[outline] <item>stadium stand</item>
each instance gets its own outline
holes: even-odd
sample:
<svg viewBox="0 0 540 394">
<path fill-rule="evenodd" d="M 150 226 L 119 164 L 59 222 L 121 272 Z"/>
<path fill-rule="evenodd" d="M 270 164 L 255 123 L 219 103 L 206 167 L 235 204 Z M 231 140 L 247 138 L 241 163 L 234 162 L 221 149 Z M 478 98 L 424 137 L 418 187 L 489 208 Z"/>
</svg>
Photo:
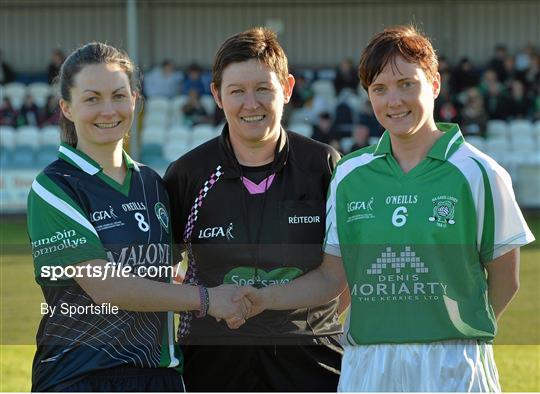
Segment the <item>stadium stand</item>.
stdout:
<svg viewBox="0 0 540 394">
<path fill-rule="evenodd" d="M 10 99 L 12 104 L 15 109 L 20 109 L 24 101 L 24 99 L 27 93 L 27 89 L 25 85 L 19 82 L 11 82 L 5 85 L 4 84 L 3 94 Z"/>
<path fill-rule="evenodd" d="M 487 120 L 485 128 L 475 135 L 467 135 L 467 141 L 494 158 L 509 171 L 514 178 L 519 200 L 526 206 L 540 206 L 538 181 L 540 170 L 540 65 L 540 57 L 536 54 L 537 64 L 532 61 L 528 74 L 499 69 L 493 58 L 483 67 L 474 67 L 467 71 L 464 80 L 452 85 L 453 90 L 443 91 L 438 101 L 451 103 L 456 112 L 456 122 L 461 123 L 467 104 L 466 97 L 471 81 L 478 81 L 474 88 L 483 95 L 485 105 L 489 106 L 491 100 L 486 83 L 498 84 L 502 96 L 509 97 L 514 82 L 518 77 L 524 85 L 531 108 L 526 112 L 528 116 L 519 118 L 513 117 L 505 112 L 495 113 L 493 118 Z M 0 165 L 2 169 L 11 170 L 27 169 L 36 171 L 55 159 L 59 138 L 59 130 L 54 115 L 55 87 L 43 82 L 32 82 L 26 85 L 17 80 L 0 86 L 0 97 L 10 99 L 13 108 L 6 110 L 5 105 L 0 113 Z M 313 132 L 319 121 L 320 114 L 329 113 L 333 129 L 337 134 L 337 146 L 344 153 L 357 146 L 352 133 L 358 124 L 370 128 L 369 144 L 377 143 L 380 130 L 371 127 L 375 120 L 366 103 L 367 94 L 360 84 L 355 90 L 350 86 L 339 86 L 337 67 L 328 69 L 296 68 L 294 73 L 298 81 L 291 103 L 287 106 L 284 125 L 289 129 L 308 137 L 319 138 Z M 201 124 L 192 125 L 194 119 L 189 119 L 182 110 L 189 99 L 185 85 L 200 87 L 201 76 L 184 85 L 183 93 L 168 97 L 156 95 L 144 99 L 139 145 L 139 160 L 163 172 L 169 163 L 190 150 L 219 134 L 222 128 L 223 118 L 215 115 L 219 112 L 212 97 L 204 88 L 199 100 L 208 115 Z M 28 94 L 40 110 L 39 124 L 28 126 L 21 115 L 21 108 Z M 448 77 L 455 69 L 445 61 L 441 61 L 442 73 Z M 208 77 L 208 71 L 196 69 L 197 74 Z M 49 109 L 45 108 L 48 100 L 53 100 Z M 336 96 L 336 83 L 341 93 Z"/>
<path fill-rule="evenodd" d="M 313 126 L 310 124 L 302 122 L 297 122 L 299 123 L 294 123 L 289 125 L 289 128 L 297 133 L 307 137 L 312 137 L 313 133 Z"/>
<path fill-rule="evenodd" d="M 49 84 L 41 82 L 35 82 L 28 85 L 27 89 L 27 93 L 33 97 L 35 103 L 41 108 L 45 106 L 47 102 L 48 97 L 54 93 L 53 88 Z"/>
</svg>

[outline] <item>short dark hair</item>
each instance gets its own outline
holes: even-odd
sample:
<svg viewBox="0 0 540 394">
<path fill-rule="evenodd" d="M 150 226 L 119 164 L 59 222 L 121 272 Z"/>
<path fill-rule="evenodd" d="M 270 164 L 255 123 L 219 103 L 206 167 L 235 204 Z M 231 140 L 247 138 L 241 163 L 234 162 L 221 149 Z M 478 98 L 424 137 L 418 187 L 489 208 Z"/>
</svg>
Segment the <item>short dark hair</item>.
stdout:
<svg viewBox="0 0 540 394">
<path fill-rule="evenodd" d="M 224 69 L 231 63 L 242 62 L 253 59 L 257 59 L 268 67 L 268 68 L 276 73 L 281 83 L 285 84 L 289 74 L 288 69 L 288 61 L 285 53 L 278 41 L 276 33 L 268 28 L 260 27 L 256 27 L 234 35 L 225 40 L 218 50 L 215 56 L 212 71 L 212 81 L 218 90 L 220 89 Z"/>
<path fill-rule="evenodd" d="M 429 38 L 411 25 L 400 25 L 387 28 L 373 36 L 361 56 L 359 68 L 359 76 L 363 87 L 367 90 L 370 85 L 386 66 L 390 62 L 394 66 L 398 55 L 407 61 L 413 63 L 417 63 L 424 71 L 428 79 L 432 81 L 435 77 L 438 70 L 438 61 L 437 56 Z"/>
<path fill-rule="evenodd" d="M 62 65 L 59 73 L 58 80 L 60 90 L 60 94 L 63 100 L 69 102 L 71 101 L 71 89 L 74 87 L 76 75 L 87 65 L 100 64 L 116 64 L 120 66 L 126 74 L 128 78 L 132 92 L 140 92 L 140 79 L 138 76 L 138 70 L 127 54 L 127 53 L 112 46 L 99 42 L 91 42 L 73 51 L 66 59 Z M 66 143 L 74 147 L 77 145 L 77 137 L 74 124 L 61 113 L 59 124 L 61 131 L 60 135 L 61 141 Z"/>
</svg>

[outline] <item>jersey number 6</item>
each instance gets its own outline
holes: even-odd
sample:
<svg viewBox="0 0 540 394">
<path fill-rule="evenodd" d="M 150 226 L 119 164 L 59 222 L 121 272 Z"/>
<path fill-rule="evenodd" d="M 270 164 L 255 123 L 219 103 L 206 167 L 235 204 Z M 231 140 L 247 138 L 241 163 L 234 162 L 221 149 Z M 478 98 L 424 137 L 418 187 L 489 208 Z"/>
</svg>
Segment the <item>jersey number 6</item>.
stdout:
<svg viewBox="0 0 540 394">
<path fill-rule="evenodd" d="M 394 211 L 392 215 L 392 224 L 396 227 L 401 227 L 406 224 L 407 219 L 407 215 L 406 217 L 407 212 L 407 208 L 404 206 L 398 206 Z"/>
</svg>

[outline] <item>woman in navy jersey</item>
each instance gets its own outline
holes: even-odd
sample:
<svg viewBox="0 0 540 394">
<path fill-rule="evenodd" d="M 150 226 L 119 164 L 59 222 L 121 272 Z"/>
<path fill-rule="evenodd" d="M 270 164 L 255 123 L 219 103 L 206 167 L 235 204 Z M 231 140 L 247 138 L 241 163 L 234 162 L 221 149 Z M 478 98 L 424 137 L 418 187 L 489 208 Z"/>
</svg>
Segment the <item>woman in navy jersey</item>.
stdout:
<svg viewBox="0 0 540 394">
<path fill-rule="evenodd" d="M 135 67 L 126 54 L 106 44 L 90 43 L 74 51 L 65 61 L 60 71 L 61 141 L 58 159 L 41 172 L 34 181 L 28 200 L 28 230 L 32 245 L 36 280 L 41 286 L 48 309 L 41 322 L 37 336 L 37 349 L 33 365 L 32 391 L 185 391 L 181 375 L 183 360 L 173 338 L 174 328 L 172 311 L 196 311 L 201 315 L 209 314 L 217 318 L 241 317 L 248 312 L 245 303 L 231 303 L 232 286 L 212 288 L 172 284 L 171 232 L 168 197 L 161 178 L 152 169 L 133 161 L 123 149 L 123 142 L 131 127 L 139 93 Z"/>
</svg>

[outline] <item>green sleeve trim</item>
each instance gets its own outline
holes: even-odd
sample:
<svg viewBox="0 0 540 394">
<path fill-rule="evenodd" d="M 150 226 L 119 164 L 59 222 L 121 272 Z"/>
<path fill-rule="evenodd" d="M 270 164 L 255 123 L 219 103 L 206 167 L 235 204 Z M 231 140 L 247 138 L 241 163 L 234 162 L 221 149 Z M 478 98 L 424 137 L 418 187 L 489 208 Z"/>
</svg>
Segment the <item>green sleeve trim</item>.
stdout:
<svg viewBox="0 0 540 394">
<path fill-rule="evenodd" d="M 483 264 L 493 260 L 493 254 L 495 247 L 494 243 L 495 223 L 495 214 L 491 186 L 487 172 L 484 167 L 477 159 L 473 158 L 473 159 L 478 166 L 482 174 L 484 189 L 484 217 L 479 219 L 479 221 L 483 219 L 482 232 L 480 251 L 480 259 Z"/>
</svg>

